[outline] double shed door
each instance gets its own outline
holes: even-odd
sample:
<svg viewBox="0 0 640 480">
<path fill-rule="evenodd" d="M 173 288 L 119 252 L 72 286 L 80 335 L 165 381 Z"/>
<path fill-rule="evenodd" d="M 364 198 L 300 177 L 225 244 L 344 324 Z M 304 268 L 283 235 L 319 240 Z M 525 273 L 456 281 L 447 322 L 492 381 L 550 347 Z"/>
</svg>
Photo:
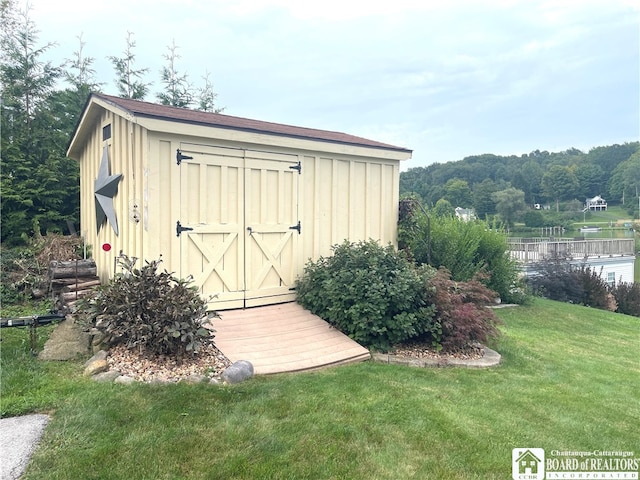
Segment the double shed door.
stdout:
<svg viewBox="0 0 640 480">
<path fill-rule="evenodd" d="M 299 178 L 298 157 L 293 155 L 188 144 L 181 144 L 182 155 L 188 157 L 181 162 L 180 168 L 180 274 L 183 278 L 191 274 L 203 297 L 215 295 L 211 302 L 212 309 L 242 308 L 295 300 L 293 289 L 300 262 L 298 244 L 301 231 L 298 215 Z"/>
</svg>

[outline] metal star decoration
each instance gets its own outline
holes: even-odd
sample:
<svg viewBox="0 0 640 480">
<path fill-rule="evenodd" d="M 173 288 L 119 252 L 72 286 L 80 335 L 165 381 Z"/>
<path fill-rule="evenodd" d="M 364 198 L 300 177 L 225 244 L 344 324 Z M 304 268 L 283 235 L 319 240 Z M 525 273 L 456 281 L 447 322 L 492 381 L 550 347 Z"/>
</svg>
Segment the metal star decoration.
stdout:
<svg viewBox="0 0 640 480">
<path fill-rule="evenodd" d="M 116 235 L 119 235 L 117 219 L 113 203 L 113 197 L 117 194 L 118 188 L 118 184 L 122 177 L 122 174 L 110 175 L 109 172 L 108 146 L 104 145 L 103 153 L 98 175 L 94 183 L 94 191 L 96 211 L 96 217 L 97 231 L 99 231 L 103 223 L 107 220 L 113 229 Z"/>
</svg>

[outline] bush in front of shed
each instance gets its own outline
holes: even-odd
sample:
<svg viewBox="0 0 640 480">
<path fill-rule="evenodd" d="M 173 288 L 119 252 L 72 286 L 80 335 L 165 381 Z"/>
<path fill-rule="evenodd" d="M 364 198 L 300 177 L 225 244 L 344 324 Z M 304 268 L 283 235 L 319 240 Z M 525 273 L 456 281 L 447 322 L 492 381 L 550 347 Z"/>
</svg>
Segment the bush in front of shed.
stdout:
<svg viewBox="0 0 640 480">
<path fill-rule="evenodd" d="M 204 339 L 212 336 L 211 330 L 204 328 L 211 317 L 217 316 L 216 312 L 207 312 L 207 303 L 191 285 L 192 279 L 179 279 L 167 271 L 157 272 L 161 260 L 148 261 L 139 269 L 134 267 L 135 261 L 122 254 L 117 260 L 123 270 L 108 284 L 99 288 L 96 296 L 84 304 L 84 309 L 92 318 L 96 328 L 105 334 L 107 343 L 111 345 L 122 344 L 131 349 L 137 348 L 142 352 L 154 355 L 172 355 L 180 358 L 187 354 L 197 353 Z"/>
<path fill-rule="evenodd" d="M 428 267 L 417 269 L 401 254 L 391 246 L 384 247 L 372 240 L 355 243 L 346 242 L 332 247 L 333 256 L 321 257 L 315 262 L 309 262 L 305 267 L 304 276 L 297 282 L 297 298 L 301 305 L 330 323 L 362 345 L 386 351 L 393 345 L 427 333 L 438 335 L 439 326 L 434 317 L 435 309 L 429 300 L 430 294 L 427 284 L 436 271 Z"/>
</svg>

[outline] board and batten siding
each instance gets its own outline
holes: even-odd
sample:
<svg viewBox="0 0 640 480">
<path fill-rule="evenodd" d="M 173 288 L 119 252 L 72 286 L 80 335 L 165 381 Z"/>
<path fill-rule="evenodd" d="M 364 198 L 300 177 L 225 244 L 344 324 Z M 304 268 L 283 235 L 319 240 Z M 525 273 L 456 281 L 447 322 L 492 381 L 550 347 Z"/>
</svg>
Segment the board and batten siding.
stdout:
<svg viewBox="0 0 640 480">
<path fill-rule="evenodd" d="M 80 186 L 82 194 L 80 204 L 82 233 L 91 249 L 98 268 L 98 274 L 102 279 L 112 277 L 115 270 L 115 260 L 121 251 L 127 255 L 145 258 L 145 251 L 143 243 L 143 211 L 144 172 L 147 159 L 147 133 L 145 129 L 120 116 L 108 111 L 103 111 L 93 130 L 86 140 L 80 160 Z M 118 192 L 113 199 L 119 228 L 118 237 L 109 224 L 105 222 L 97 233 L 95 211 L 94 184 L 97 177 L 103 153 L 103 147 L 106 142 L 108 149 L 110 174 L 124 174 L 118 185 Z M 103 129 L 111 124 L 111 138 L 103 142 Z M 113 246 L 109 252 L 102 251 L 103 243 Z"/>
<path fill-rule="evenodd" d="M 391 160 L 375 160 L 354 156 L 328 156 L 321 151 L 314 154 L 270 146 L 271 154 L 290 156 L 292 164 L 300 160 L 302 168 L 298 186 L 298 217 L 302 226 L 296 275 L 301 275 L 306 261 L 331 254 L 331 246 L 347 240 L 354 241 L 373 239 L 384 245 L 390 243 L 395 245 L 397 240 L 397 208 L 399 196 L 399 162 Z M 187 160 L 180 168 L 176 163 L 176 150 L 210 152 L 221 149 L 238 157 L 233 160 L 243 169 L 247 159 L 259 152 L 263 158 L 268 152 L 258 150 L 261 146 L 229 144 L 201 138 L 161 135 L 151 132 L 149 136 L 149 156 L 155 160 L 147 166 L 145 198 L 153 199 L 154 208 L 148 208 L 148 228 L 155 233 L 148 238 L 148 252 L 155 258 L 161 254 L 166 267 L 179 272 L 180 250 L 175 231 L 176 221 L 180 220 L 183 225 L 189 225 L 189 218 L 181 218 L 179 201 L 175 200 L 180 197 L 180 169 L 187 171 L 193 168 Z M 194 210 L 205 207 L 199 204 L 200 196 L 197 191 L 191 191 L 186 195 Z M 219 212 L 212 218 L 227 223 L 229 213 Z M 206 208 L 218 209 L 223 207 L 212 202 Z M 236 220 L 240 213 L 231 212 Z"/>
<path fill-rule="evenodd" d="M 316 156 L 304 155 L 302 161 L 302 181 L 303 189 L 302 224 L 305 231 L 303 238 L 303 254 L 305 261 L 331 254 L 331 246 L 347 240 L 354 241 L 373 239 L 384 245 L 388 243 L 397 244 L 397 235 L 399 167 L 398 162 L 373 161 L 355 157 L 330 157 L 320 154 Z"/>
</svg>

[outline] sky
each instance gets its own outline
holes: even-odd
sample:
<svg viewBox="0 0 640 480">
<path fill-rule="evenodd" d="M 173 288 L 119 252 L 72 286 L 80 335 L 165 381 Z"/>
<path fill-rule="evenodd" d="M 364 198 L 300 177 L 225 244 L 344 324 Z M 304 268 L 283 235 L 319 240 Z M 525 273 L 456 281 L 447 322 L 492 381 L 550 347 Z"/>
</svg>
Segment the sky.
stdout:
<svg viewBox="0 0 640 480">
<path fill-rule="evenodd" d="M 114 70 L 106 56 L 122 56 L 129 31 L 135 41 L 136 68 L 150 68 L 144 80 L 153 84 L 146 100 L 156 102 L 155 94 L 161 89 L 160 74 L 170 44 L 178 45 L 177 67 L 196 87 L 204 84 L 203 77 L 208 72 L 225 114 L 293 125 L 344 132 L 414 150 L 412 159 L 402 163 L 402 170 L 481 154 L 520 155 L 537 150 L 560 151 L 575 147 L 586 152 L 593 147 L 640 140 L 640 3 L 636 0 L 179 0 L 111 0 L 104 2 L 81 0 L 30 0 L 31 17 L 39 31 L 39 43 L 57 42 L 44 57 L 56 64 L 74 55 L 82 36 L 84 56 L 94 58 L 93 67 L 105 93 L 117 95 Z"/>
</svg>

